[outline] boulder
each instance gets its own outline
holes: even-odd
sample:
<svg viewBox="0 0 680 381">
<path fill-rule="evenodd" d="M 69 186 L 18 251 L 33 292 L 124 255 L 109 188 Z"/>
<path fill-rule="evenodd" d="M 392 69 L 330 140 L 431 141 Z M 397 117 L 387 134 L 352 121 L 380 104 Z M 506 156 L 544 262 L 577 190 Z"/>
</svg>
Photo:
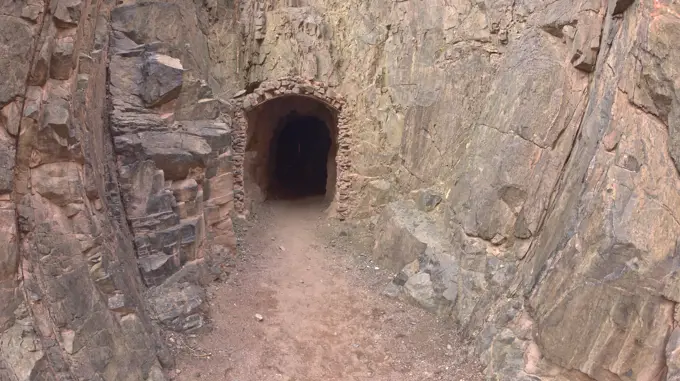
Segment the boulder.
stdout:
<svg viewBox="0 0 680 381">
<path fill-rule="evenodd" d="M 429 246 L 442 247 L 449 246 L 445 241 L 447 234 L 444 229 L 436 224 L 429 216 L 421 211 L 417 210 L 412 202 L 404 201 L 389 203 L 384 209 L 377 224 L 375 236 L 375 244 L 373 248 L 373 258 L 384 267 L 397 272 L 407 264 L 421 257 Z"/>
<path fill-rule="evenodd" d="M 392 282 L 396 286 L 401 288 L 409 300 L 434 313 L 441 315 L 450 315 L 455 303 L 464 297 L 479 298 L 481 291 L 476 289 L 469 292 L 464 287 L 468 274 L 460 269 L 460 260 L 463 250 L 447 242 L 445 230 L 424 212 L 416 209 L 414 203 L 406 200 L 387 204 L 377 224 L 373 255 L 384 267 L 398 272 Z M 481 277 L 484 278 L 485 265 L 481 267 Z M 392 287 L 391 294 L 400 294 Z M 403 263 L 405 264 L 398 269 L 394 269 Z M 458 295 L 462 292 L 463 296 Z"/>
<path fill-rule="evenodd" d="M 179 259 L 176 254 L 170 255 L 157 251 L 139 258 L 138 263 L 144 282 L 149 286 L 153 286 L 160 285 L 166 279 L 180 268 L 179 263 Z"/>
<path fill-rule="evenodd" d="M 422 273 L 418 273 L 408 278 L 404 286 L 407 295 L 423 308 L 431 311 L 436 308 L 435 294 L 429 273 Z"/>
<path fill-rule="evenodd" d="M 186 283 L 177 283 L 169 285 L 165 285 L 153 288 L 148 291 L 146 296 L 148 301 L 152 318 L 169 329 L 180 332 L 193 331 L 200 328 L 205 324 L 204 315 L 207 311 L 206 298 L 205 291 L 199 286 Z"/>
</svg>

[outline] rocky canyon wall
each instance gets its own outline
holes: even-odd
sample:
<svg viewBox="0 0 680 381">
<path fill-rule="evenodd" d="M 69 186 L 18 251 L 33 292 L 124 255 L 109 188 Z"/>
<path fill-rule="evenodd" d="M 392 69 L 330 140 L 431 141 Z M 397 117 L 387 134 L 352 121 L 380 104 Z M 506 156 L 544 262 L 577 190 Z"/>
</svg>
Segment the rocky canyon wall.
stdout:
<svg viewBox="0 0 680 381">
<path fill-rule="evenodd" d="M 374 257 L 398 273 L 386 293 L 410 300 L 435 313 L 452 318 L 473 342 L 491 380 L 680 380 L 678 247 L 680 198 L 680 102 L 680 4 L 674 0 L 410 0 L 406 1 L 272 0 L 217 1 L 0 0 L 0 240 L 9 244 L 0 247 L 0 379 L 162 380 L 161 367 L 172 364 L 153 322 L 175 330 L 199 329 L 207 313 L 199 285 L 219 275 L 222 258 L 235 250 L 234 203 L 243 204 L 241 173 L 245 100 L 297 92 L 301 83 L 329 105 L 342 98 L 340 129 L 342 217 L 375 231 Z"/>
<path fill-rule="evenodd" d="M 109 25 L 108 16 L 112 4 L 101 1 L 26 2 L 4 1 L 0 5 L 2 35 L 0 66 L 2 70 L 2 145 L 3 211 L 2 228 L 3 298 L 0 372 L 3 380 L 144 379 L 161 371 L 156 352 L 162 353 L 160 341 L 143 305 L 141 284 L 134 254 L 132 238 L 122 206 L 108 124 L 107 77 Z"/>
<path fill-rule="evenodd" d="M 1 246 L 0 375 L 1 380 L 164 380 L 162 368 L 172 366 L 172 357 L 160 338 L 157 322 L 165 328 L 183 331 L 203 327 L 206 312 L 201 284 L 221 275 L 220 258 L 234 251 L 236 242 L 231 223 L 230 121 L 225 106 L 211 91 L 222 89 L 210 70 L 221 66 L 212 64 L 204 31 L 217 9 L 190 2 L 129 3 L 100 0 L 4 1 L 0 2 L 0 110 L 0 232 Z M 228 75 L 219 79 L 229 84 Z"/>
<path fill-rule="evenodd" d="M 246 1 L 242 15 L 245 37 L 241 61 L 248 83 L 297 74 L 331 84 L 346 97 L 352 137 L 352 218 L 369 218 L 375 227 L 374 257 L 399 273 L 387 293 L 404 296 L 436 313 L 452 317 L 475 342 L 490 378 L 508 380 L 531 379 L 661 380 L 677 378 L 677 248 L 679 192 L 676 139 L 678 119 L 680 4 L 669 0 L 612 1 L 309 1 Z"/>
</svg>

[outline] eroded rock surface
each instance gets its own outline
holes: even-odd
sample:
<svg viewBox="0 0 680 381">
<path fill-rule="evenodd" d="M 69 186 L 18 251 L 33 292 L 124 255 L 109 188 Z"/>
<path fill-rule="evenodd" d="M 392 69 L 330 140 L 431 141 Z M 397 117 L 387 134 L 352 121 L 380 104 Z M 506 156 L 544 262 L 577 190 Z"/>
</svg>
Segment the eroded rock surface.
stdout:
<svg viewBox="0 0 680 381">
<path fill-rule="evenodd" d="M 185 262 L 200 268 L 201 256 L 204 241 L 202 171 L 224 160 L 229 144 L 229 126 L 205 105 L 219 101 L 180 96 L 185 86 L 196 94 L 194 83 L 206 88 L 204 67 L 190 67 L 191 74 L 166 57 L 177 53 L 156 48 L 126 52 L 130 59 L 148 57 L 149 64 L 123 75 L 109 75 L 121 53 L 119 39 L 143 42 L 144 31 L 117 17 L 128 8 L 103 1 L 0 1 L 0 30 L 0 65 L 4 72 L 0 82 L 0 238 L 4 243 L 0 251 L 0 301 L 0 377 L 4 380 L 75 379 L 100 380 L 165 380 L 162 367 L 172 363 L 152 321 L 157 319 L 143 294 L 147 284 L 158 284 Z M 135 130 L 158 135 L 142 142 L 117 130 L 116 107 L 110 108 L 108 90 L 135 74 L 146 80 L 127 84 L 125 116 Z M 135 159 L 153 177 L 130 198 L 125 165 Z M 188 118 L 181 127 L 165 116 L 168 110 L 155 110 L 178 98 Z M 144 239 L 154 242 L 147 245 L 172 261 L 171 269 L 146 261 Z M 163 168 L 172 168 L 168 176 L 173 181 L 195 175 L 194 183 L 178 181 L 176 186 L 165 182 Z M 159 127 L 154 131 L 144 130 L 137 121 L 145 117 Z M 160 20 L 149 19 L 140 28 L 169 27 Z M 216 189 L 214 197 L 231 193 L 231 189 Z M 188 109 L 198 102 L 205 115 Z M 148 221 L 156 218 L 167 224 L 161 228 Z M 163 125 L 182 130 L 173 136 Z M 185 165 L 174 166 L 169 160 L 180 162 L 189 155 Z M 167 167 L 154 167 L 154 160 L 161 160 Z M 175 77 L 166 74 L 165 66 L 174 70 Z M 137 156 L 125 158 L 128 147 Z M 127 137 L 124 144 L 111 144 Z M 134 222 L 146 218 L 141 227 Z M 188 277 L 197 284 L 199 277 Z M 175 144 L 186 138 L 187 144 Z"/>
<path fill-rule="evenodd" d="M 680 190 L 680 5 L 674 0 L 358 1 L 128 1 L 117 4 L 98 0 L 0 1 L 0 242 L 0 330 L 0 379 L 160 380 L 168 363 L 153 320 L 177 330 L 198 328 L 207 316 L 197 284 L 219 276 L 220 262 L 237 248 L 231 216 L 246 201 L 242 158 L 249 153 L 241 127 L 245 110 L 279 96 L 314 96 L 340 110 L 338 209 L 341 217 L 376 221 L 374 257 L 398 273 L 389 290 L 441 315 L 452 318 L 473 341 L 491 380 L 675 380 L 680 372 L 678 341 Z"/>
</svg>

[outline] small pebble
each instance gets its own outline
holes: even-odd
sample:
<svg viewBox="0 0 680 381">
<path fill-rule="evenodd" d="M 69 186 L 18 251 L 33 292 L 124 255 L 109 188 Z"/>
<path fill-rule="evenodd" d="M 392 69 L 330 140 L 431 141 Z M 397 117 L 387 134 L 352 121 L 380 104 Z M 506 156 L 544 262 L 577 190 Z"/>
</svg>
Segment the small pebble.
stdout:
<svg viewBox="0 0 680 381">
<path fill-rule="evenodd" d="M 255 314 L 255 318 L 259 321 L 260 321 L 260 322 L 264 320 L 264 317 L 260 314 Z"/>
</svg>

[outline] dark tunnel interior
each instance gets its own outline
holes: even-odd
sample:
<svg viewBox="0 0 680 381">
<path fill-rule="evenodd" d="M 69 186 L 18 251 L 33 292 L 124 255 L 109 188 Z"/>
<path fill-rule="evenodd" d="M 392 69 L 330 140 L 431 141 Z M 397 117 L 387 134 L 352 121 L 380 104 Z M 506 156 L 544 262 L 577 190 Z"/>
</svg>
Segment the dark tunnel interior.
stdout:
<svg viewBox="0 0 680 381">
<path fill-rule="evenodd" d="M 270 145 L 269 166 L 270 177 L 268 194 L 269 198 L 288 199 L 299 198 L 325 194 L 327 182 L 327 162 L 332 142 L 329 129 L 324 122 L 314 116 L 303 116 L 293 112 L 284 119 L 275 132 Z"/>
</svg>

